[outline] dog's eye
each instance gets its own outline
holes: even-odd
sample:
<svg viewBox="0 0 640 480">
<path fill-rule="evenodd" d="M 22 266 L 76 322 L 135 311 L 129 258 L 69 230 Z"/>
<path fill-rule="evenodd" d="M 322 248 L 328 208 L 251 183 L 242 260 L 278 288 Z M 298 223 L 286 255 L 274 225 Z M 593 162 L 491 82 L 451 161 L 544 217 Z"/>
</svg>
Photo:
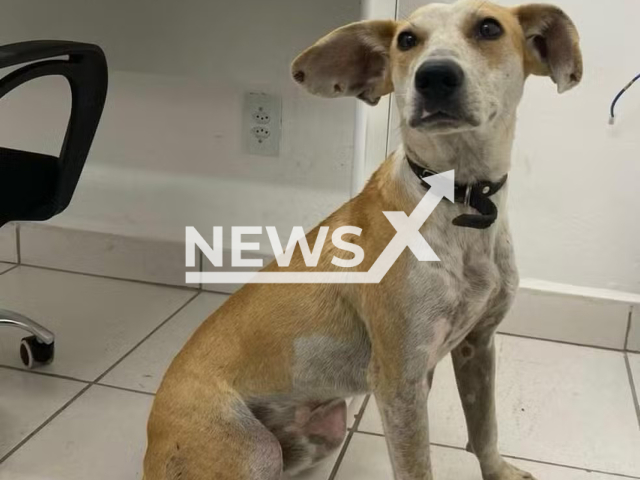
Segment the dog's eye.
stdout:
<svg viewBox="0 0 640 480">
<path fill-rule="evenodd" d="M 478 32 L 480 38 L 488 40 L 495 40 L 499 38 L 504 34 L 504 30 L 500 23 L 496 20 L 492 18 L 488 18 L 479 23 Z"/>
<path fill-rule="evenodd" d="M 406 51 L 411 49 L 418 44 L 418 40 L 416 36 L 412 32 L 408 31 L 404 31 L 399 34 L 397 40 L 398 49 L 402 51 Z"/>
</svg>

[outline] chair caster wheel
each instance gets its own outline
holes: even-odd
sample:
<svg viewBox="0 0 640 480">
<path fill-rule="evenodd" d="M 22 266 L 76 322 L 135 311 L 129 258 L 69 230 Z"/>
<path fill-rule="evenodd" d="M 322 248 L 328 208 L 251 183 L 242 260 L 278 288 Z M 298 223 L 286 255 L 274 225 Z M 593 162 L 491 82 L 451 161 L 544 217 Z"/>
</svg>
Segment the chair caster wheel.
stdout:
<svg viewBox="0 0 640 480">
<path fill-rule="evenodd" d="M 30 336 L 22 339 L 20 347 L 20 356 L 23 363 L 28 369 L 32 369 L 41 366 L 47 365 L 53 363 L 55 349 L 54 347 L 54 343 L 48 344 L 43 343 L 36 336 Z"/>
</svg>

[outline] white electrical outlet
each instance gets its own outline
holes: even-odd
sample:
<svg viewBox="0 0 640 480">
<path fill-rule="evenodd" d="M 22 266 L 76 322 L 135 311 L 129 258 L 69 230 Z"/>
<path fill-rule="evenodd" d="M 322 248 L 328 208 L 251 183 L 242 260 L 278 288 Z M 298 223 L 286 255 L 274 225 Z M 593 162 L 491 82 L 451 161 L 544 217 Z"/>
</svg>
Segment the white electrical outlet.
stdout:
<svg viewBox="0 0 640 480">
<path fill-rule="evenodd" d="M 261 93 L 249 92 L 245 94 L 243 109 L 243 142 L 245 151 L 249 154 L 267 156 L 278 156 L 280 149 L 282 110 L 281 99 L 279 96 Z"/>
</svg>

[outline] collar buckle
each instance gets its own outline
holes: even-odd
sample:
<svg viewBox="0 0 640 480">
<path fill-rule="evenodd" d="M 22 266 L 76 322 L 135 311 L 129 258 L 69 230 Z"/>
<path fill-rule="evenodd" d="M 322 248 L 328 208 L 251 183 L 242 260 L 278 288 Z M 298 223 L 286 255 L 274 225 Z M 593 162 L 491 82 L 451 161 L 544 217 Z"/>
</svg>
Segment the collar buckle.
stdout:
<svg viewBox="0 0 640 480">
<path fill-rule="evenodd" d="M 488 228 L 494 224 L 498 217 L 498 211 L 497 207 L 489 198 L 502 189 L 508 178 L 506 174 L 499 182 L 494 183 L 487 181 L 470 184 L 455 184 L 455 202 L 472 208 L 478 212 L 477 214 L 464 214 L 454 219 L 452 223 L 457 226 L 482 230 Z M 425 188 L 430 189 L 429 185 L 424 181 L 424 177 L 438 174 L 413 162 L 408 156 L 406 158 L 411 169 L 421 182 Z"/>
</svg>

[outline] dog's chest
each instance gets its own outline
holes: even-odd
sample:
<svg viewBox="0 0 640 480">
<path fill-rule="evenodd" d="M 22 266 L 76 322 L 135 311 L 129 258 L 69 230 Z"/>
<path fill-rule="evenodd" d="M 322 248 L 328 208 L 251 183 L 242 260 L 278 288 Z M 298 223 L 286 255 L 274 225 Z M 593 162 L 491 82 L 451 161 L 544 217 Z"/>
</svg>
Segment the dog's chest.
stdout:
<svg viewBox="0 0 640 480">
<path fill-rule="evenodd" d="M 504 284 L 509 281 L 496 257 L 496 250 L 500 250 L 500 238 L 474 230 L 460 229 L 452 236 L 444 237 L 427 232 L 423 233 L 428 242 L 440 258 L 441 262 L 418 262 L 414 257 L 409 261 L 407 287 L 410 292 L 408 299 L 407 308 L 411 310 L 409 318 L 417 324 L 413 326 L 417 340 L 423 348 L 430 350 L 430 356 L 435 356 L 437 361 L 454 347 L 481 321 L 500 299 L 499 293 L 503 290 Z"/>
</svg>

